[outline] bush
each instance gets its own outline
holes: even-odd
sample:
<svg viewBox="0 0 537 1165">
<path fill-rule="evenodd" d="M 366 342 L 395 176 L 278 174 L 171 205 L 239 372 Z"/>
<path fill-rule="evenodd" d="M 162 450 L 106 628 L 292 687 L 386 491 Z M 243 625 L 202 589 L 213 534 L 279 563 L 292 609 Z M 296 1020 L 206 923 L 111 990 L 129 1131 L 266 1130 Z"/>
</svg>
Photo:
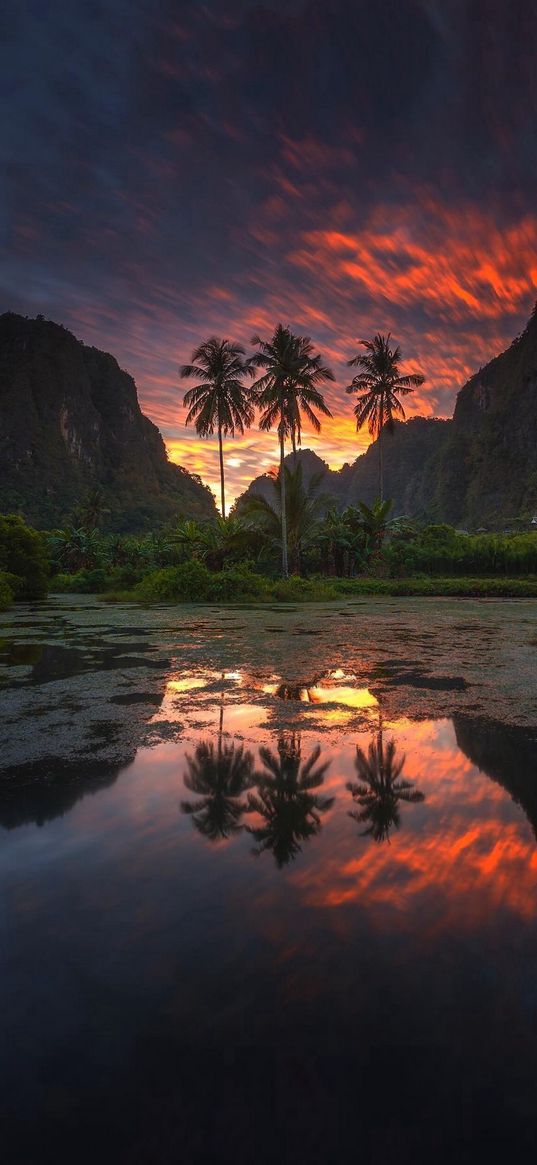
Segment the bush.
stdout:
<svg viewBox="0 0 537 1165">
<path fill-rule="evenodd" d="M 358 578 L 350 580 L 338 580 L 337 587 L 339 595 L 358 595 L 371 596 L 384 595 L 397 597 L 402 596 L 478 597 L 537 597 L 537 579 L 492 577 L 488 578 L 471 577 L 443 578 L 433 578 L 416 576 L 396 579 Z"/>
<path fill-rule="evenodd" d="M 212 577 L 206 566 L 196 560 L 192 560 L 176 567 L 170 567 L 151 572 L 134 588 L 133 596 L 145 602 L 155 602 L 206 601 L 209 596 Z"/>
<path fill-rule="evenodd" d="M 25 524 L 22 518 L 14 514 L 0 515 L 0 572 L 11 575 L 13 581 L 8 585 L 16 599 L 38 599 L 46 597 L 48 588 L 48 564 L 44 538 L 40 533 Z"/>
<path fill-rule="evenodd" d="M 107 569 L 101 568 L 83 569 L 72 574 L 60 573 L 52 577 L 50 584 L 50 590 L 54 593 L 70 593 L 93 594 L 111 590 L 125 591 L 130 589 L 142 580 L 143 573 L 130 565 Z"/>
<path fill-rule="evenodd" d="M 212 601 L 229 601 L 243 599 L 247 600 L 258 599 L 266 595 L 267 585 L 265 580 L 260 576 L 248 570 L 231 568 L 212 575 L 207 597 Z"/>
<path fill-rule="evenodd" d="M 14 596 L 13 589 L 13 576 L 10 575 L 4 572 L 0 572 L 0 610 L 5 610 L 10 606 L 13 601 Z"/>
<path fill-rule="evenodd" d="M 282 602 L 323 601 L 328 601 L 336 598 L 338 594 L 336 582 L 320 579 L 310 580 L 294 575 L 289 578 L 276 581 L 270 586 L 270 595 L 274 600 Z"/>
<path fill-rule="evenodd" d="M 393 538 L 383 551 L 393 577 L 403 574 L 414 575 L 423 571 L 431 576 L 440 575 L 466 576 L 505 576 L 528 575 L 537 572 L 537 534 L 529 532 L 515 535 L 503 534 L 487 534 L 469 535 L 444 525 L 424 527 L 413 541 L 402 543 Z"/>
</svg>

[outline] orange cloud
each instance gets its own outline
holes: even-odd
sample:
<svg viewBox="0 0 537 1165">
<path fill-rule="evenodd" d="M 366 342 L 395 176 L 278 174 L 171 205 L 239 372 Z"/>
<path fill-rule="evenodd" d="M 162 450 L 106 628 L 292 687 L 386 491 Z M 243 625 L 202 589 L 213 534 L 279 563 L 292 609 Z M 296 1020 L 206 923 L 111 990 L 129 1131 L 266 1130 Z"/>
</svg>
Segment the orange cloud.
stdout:
<svg viewBox="0 0 537 1165">
<path fill-rule="evenodd" d="M 161 428 L 172 459 L 199 474 L 216 490 L 218 481 L 216 444 L 185 430 L 179 367 L 203 337 L 213 333 L 241 341 L 247 349 L 253 333 L 269 334 L 279 320 L 309 334 L 335 371 L 336 381 L 325 393 L 334 420 L 324 421 L 320 437 L 304 426 L 303 443 L 315 449 L 334 469 L 353 459 L 370 444 L 367 430 L 356 434 L 351 399 L 343 392 L 351 377 L 347 362 L 362 337 L 388 329 L 401 344 L 407 369 L 425 373 L 426 383 L 405 402 L 407 415 L 451 415 L 456 392 L 471 374 L 507 345 L 526 320 L 537 288 L 537 216 L 526 214 L 502 228 L 492 209 L 469 205 L 445 206 L 427 191 L 396 187 L 397 201 L 376 203 L 369 211 L 358 214 L 327 173 L 337 171 L 338 152 L 309 139 L 299 143 L 282 138 L 281 161 L 271 175 L 272 189 L 235 241 L 247 270 L 238 277 L 209 282 L 200 292 L 163 283 L 150 286 L 150 302 L 146 299 L 143 262 L 134 252 L 129 261 L 129 276 L 139 291 L 133 294 L 129 312 L 118 329 L 113 309 L 85 303 L 73 306 L 72 317 L 90 342 L 106 345 L 136 377 L 142 406 Z M 227 501 L 231 502 L 261 470 L 278 460 L 276 435 L 254 431 L 228 444 Z M 320 225 L 320 209 L 314 198 L 302 197 L 315 176 L 323 186 L 323 198 L 331 200 Z M 131 204 L 142 234 L 155 226 L 139 200 Z"/>
</svg>

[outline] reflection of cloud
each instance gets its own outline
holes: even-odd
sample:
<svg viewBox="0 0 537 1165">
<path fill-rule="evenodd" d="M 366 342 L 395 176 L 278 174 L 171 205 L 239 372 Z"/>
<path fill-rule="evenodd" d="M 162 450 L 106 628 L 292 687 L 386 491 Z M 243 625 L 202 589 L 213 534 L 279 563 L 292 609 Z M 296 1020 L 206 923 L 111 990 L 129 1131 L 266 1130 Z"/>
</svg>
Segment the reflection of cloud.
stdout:
<svg viewBox="0 0 537 1165">
<path fill-rule="evenodd" d="M 531 843 L 526 840 L 525 831 L 518 824 L 502 825 L 499 838 L 497 820 L 480 822 L 465 831 L 456 816 L 450 828 L 443 836 L 419 837 L 409 842 L 410 828 L 388 848 L 364 849 L 361 855 L 336 868 L 335 864 L 311 872 L 311 879 L 303 878 L 302 886 L 308 905 L 336 907 L 352 903 L 389 907 L 397 912 L 424 909 L 426 904 L 436 901 L 437 925 L 445 924 L 452 912 L 462 915 L 469 926 L 483 910 L 485 901 L 490 910 L 502 905 L 523 917 L 532 918 L 535 914 L 535 896 L 537 889 L 537 856 Z"/>
<path fill-rule="evenodd" d="M 393 834 L 391 847 L 373 847 L 361 838 L 351 848 L 344 838 L 337 847 L 297 877 L 297 885 L 308 905 L 335 908 L 356 904 L 370 909 L 373 916 L 381 920 L 386 909 L 410 920 L 419 910 L 432 928 L 446 926 L 455 913 L 471 927 L 484 910 L 504 906 L 523 917 L 534 917 L 537 887 L 537 853 L 520 810 L 512 812 L 506 794 L 480 774 L 456 746 L 451 722 L 419 723 L 401 721 L 391 726 L 406 753 L 405 776 L 418 783 L 426 798 L 418 827 L 408 815 L 401 835 Z"/>
</svg>

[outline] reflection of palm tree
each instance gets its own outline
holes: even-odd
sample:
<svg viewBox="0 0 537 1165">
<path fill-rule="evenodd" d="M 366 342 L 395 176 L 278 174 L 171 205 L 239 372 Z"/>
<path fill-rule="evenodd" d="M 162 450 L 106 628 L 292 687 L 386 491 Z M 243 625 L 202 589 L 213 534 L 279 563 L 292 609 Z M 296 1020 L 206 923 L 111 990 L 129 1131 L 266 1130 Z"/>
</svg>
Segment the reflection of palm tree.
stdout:
<svg viewBox="0 0 537 1165">
<path fill-rule="evenodd" d="M 350 816 L 367 827 L 363 832 L 363 836 L 370 836 L 378 843 L 389 840 L 391 829 L 400 827 L 400 802 L 416 803 L 424 801 L 424 795 L 415 789 L 412 782 L 400 778 L 406 759 L 404 755 L 399 760 L 395 760 L 396 748 L 393 738 L 384 746 L 381 720 L 376 740 L 370 743 L 367 755 L 357 746 L 355 764 L 359 778 L 359 783 L 349 783 L 347 787 L 360 808 L 350 812 Z"/>
<path fill-rule="evenodd" d="M 241 795 L 255 783 L 254 756 L 241 745 L 237 746 L 232 742 L 223 744 L 224 695 L 222 691 L 220 703 L 218 741 L 216 748 L 212 741 L 203 741 L 198 744 L 193 758 L 186 755 L 188 770 L 184 777 L 186 788 L 202 797 L 198 802 L 181 801 L 181 811 L 192 815 L 194 824 L 198 831 L 212 841 L 230 837 L 242 828 L 240 822 L 244 813 L 248 811 L 248 802 L 240 800 Z"/>
<path fill-rule="evenodd" d="M 201 798 L 195 802 L 181 801 L 181 811 L 192 815 L 194 824 L 198 831 L 211 841 L 230 837 L 242 828 L 240 822 L 243 815 L 248 809 L 248 804 L 240 796 L 254 784 L 254 757 L 242 744 L 237 746 L 233 743 L 223 743 L 220 733 L 217 747 L 212 741 L 202 741 L 197 746 L 193 757 L 185 757 L 188 768 L 184 778 L 186 787 Z"/>
<path fill-rule="evenodd" d="M 272 850 L 278 868 L 293 860 L 301 850 L 301 843 L 318 833 L 321 828 L 321 815 L 333 805 L 334 797 L 322 797 L 312 791 L 321 787 L 330 762 L 317 765 L 320 754 L 320 746 L 316 747 L 306 761 L 302 764 L 300 735 L 293 734 L 279 737 L 277 754 L 268 748 L 260 748 L 260 756 L 266 771 L 259 774 L 257 780 L 258 786 L 257 793 L 248 795 L 249 808 L 258 813 L 264 822 L 260 827 L 247 827 L 257 843 L 254 853 L 259 854 L 266 850 Z"/>
</svg>

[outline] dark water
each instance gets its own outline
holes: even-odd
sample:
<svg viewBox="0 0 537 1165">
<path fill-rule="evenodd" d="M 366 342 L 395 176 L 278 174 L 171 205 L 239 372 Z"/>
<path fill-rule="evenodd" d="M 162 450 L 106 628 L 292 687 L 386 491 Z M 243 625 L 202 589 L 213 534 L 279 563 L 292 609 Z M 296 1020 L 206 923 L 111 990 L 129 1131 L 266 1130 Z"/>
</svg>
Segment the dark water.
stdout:
<svg viewBox="0 0 537 1165">
<path fill-rule="evenodd" d="M 388 721 L 367 691 L 358 692 L 341 681 L 334 706 L 329 693 L 270 683 L 271 695 L 297 704 L 296 729 L 258 728 L 259 708 L 223 698 L 203 707 L 199 726 L 182 741 L 139 751 L 133 764 L 117 772 L 23 788 L 0 802 L 0 872 L 2 880 L 3 1144 L 7 1162 L 376 1162 L 529 1160 L 537 1135 L 537 741 L 533 733 L 461 717 L 430 721 Z M 311 732 L 299 712 L 311 699 L 323 708 L 324 733 Z M 169 686 L 168 699 L 195 698 L 196 681 L 178 676 Z M 345 705 L 370 717 L 363 732 L 345 735 Z"/>
</svg>

